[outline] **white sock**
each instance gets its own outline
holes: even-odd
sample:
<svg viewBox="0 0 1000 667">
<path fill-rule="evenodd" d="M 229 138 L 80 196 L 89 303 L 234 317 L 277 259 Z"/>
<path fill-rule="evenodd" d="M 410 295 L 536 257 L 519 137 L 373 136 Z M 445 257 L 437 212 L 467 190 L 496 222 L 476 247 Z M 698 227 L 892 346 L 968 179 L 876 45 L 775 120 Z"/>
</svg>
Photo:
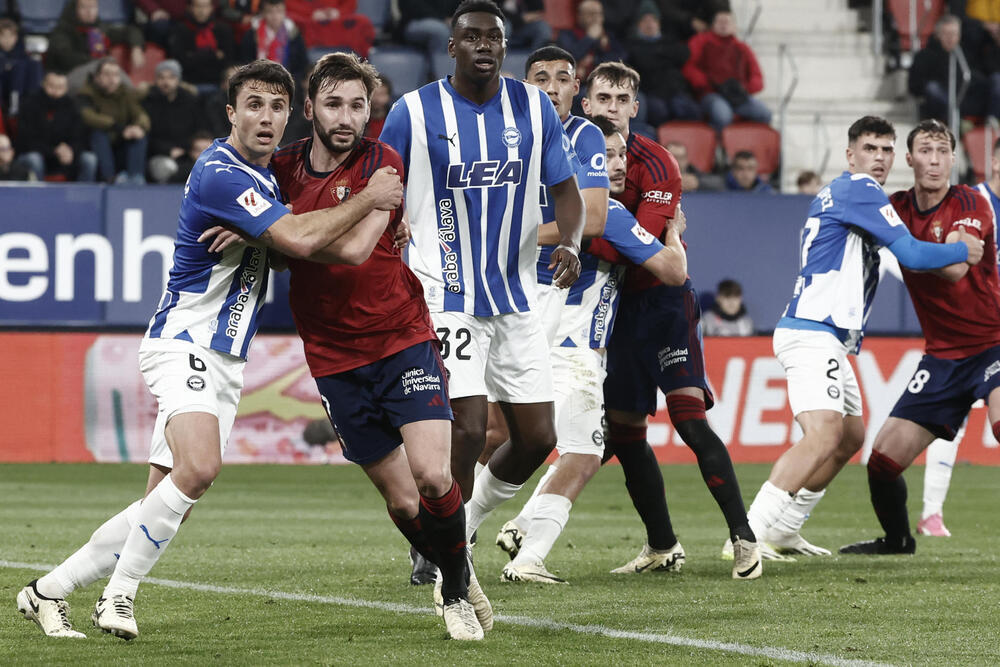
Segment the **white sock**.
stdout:
<svg viewBox="0 0 1000 667">
<path fill-rule="evenodd" d="M 467 540 L 471 540 L 471 537 L 489 514 L 502 503 L 515 495 L 522 485 L 509 483 L 495 477 L 487 465 L 477 477 L 473 495 L 466 505 L 466 530 Z"/>
<path fill-rule="evenodd" d="M 478 477 L 481 472 L 486 466 L 478 461 L 477 461 L 474 468 L 474 479 Z"/>
<path fill-rule="evenodd" d="M 549 466 L 545 473 L 540 479 L 528 501 L 525 503 L 520 512 L 513 520 L 523 533 L 527 534 L 530 525 L 535 515 L 535 510 L 540 491 L 548 480 L 553 476 L 558 469 L 556 463 Z"/>
<path fill-rule="evenodd" d="M 142 500 L 139 499 L 101 525 L 92 535 L 87 543 L 80 548 L 49 573 L 38 579 L 36 587 L 40 594 L 49 598 L 65 598 L 77 588 L 81 588 L 110 575 L 113 571 L 129 533 L 136 520 L 137 514 Z"/>
<path fill-rule="evenodd" d="M 953 442 L 940 439 L 935 440 L 926 450 L 926 464 L 924 480 L 922 520 L 932 515 L 943 513 L 943 505 L 949 489 L 953 468 L 957 453 L 959 436 Z"/>
<path fill-rule="evenodd" d="M 568 498 L 557 494 L 546 493 L 538 496 L 533 517 L 526 537 L 513 563 L 517 565 L 544 561 L 567 523 L 572 503 Z"/>
<path fill-rule="evenodd" d="M 196 501 L 181 493 L 168 474 L 142 502 L 136 520 L 123 547 L 118 563 L 105 589 L 103 598 L 121 593 L 134 598 L 140 580 L 148 574 L 160 556 L 175 536 L 185 513 Z"/>
<path fill-rule="evenodd" d="M 825 494 L 825 489 L 820 491 L 810 491 L 804 487 L 796 493 L 791 502 L 772 528 L 784 533 L 798 534 L 814 508 Z"/>
<path fill-rule="evenodd" d="M 758 540 L 762 540 L 765 532 L 776 523 L 793 499 L 792 494 L 775 486 L 767 480 L 762 486 L 754 500 L 748 512 L 748 520 L 753 531 Z"/>
</svg>

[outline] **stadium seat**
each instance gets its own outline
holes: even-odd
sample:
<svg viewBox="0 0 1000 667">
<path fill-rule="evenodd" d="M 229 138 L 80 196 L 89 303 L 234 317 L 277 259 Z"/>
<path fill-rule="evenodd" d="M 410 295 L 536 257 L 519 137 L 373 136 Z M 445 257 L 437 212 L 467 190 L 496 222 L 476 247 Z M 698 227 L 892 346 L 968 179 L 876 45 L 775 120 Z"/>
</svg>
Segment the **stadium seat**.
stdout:
<svg viewBox="0 0 1000 667">
<path fill-rule="evenodd" d="M 330 53 L 344 52 L 347 53 L 354 53 L 350 48 L 345 47 L 317 46 L 307 49 L 307 58 L 310 63 L 314 63 L 324 56 Z"/>
<path fill-rule="evenodd" d="M 358 0 L 357 7 L 357 13 L 367 16 L 371 21 L 377 33 L 383 32 L 389 30 L 391 19 L 391 0 Z"/>
<path fill-rule="evenodd" d="M 945 0 L 920 0 L 915 3 L 917 24 L 917 47 L 925 45 L 928 37 L 933 31 L 934 25 L 943 12 Z M 894 19 L 900 36 L 901 47 L 904 52 L 910 50 L 914 37 L 911 33 L 910 22 L 911 0 L 888 0 L 888 8 Z"/>
<path fill-rule="evenodd" d="M 57 24 L 59 17 L 67 0 L 17 0 L 17 4 L 21 17 L 21 24 L 23 32 L 30 34 L 48 34 Z"/>
<path fill-rule="evenodd" d="M 530 55 L 531 51 L 527 50 L 509 50 L 506 54 L 502 69 L 512 75 L 519 80 L 524 78 L 525 74 L 525 66 Z"/>
<path fill-rule="evenodd" d="M 125 0 L 99 0 L 99 16 L 101 21 L 112 24 L 125 24 L 131 22 L 131 4 Z"/>
<path fill-rule="evenodd" d="M 427 81 L 428 75 L 427 61 L 423 52 L 409 47 L 385 46 L 380 46 L 372 49 L 369 55 L 369 61 L 377 68 L 379 72 L 390 80 L 395 95 L 399 96 L 420 87 Z"/>
<path fill-rule="evenodd" d="M 714 172 L 717 141 L 715 130 L 707 124 L 697 121 L 671 121 L 660 125 L 657 132 L 657 139 L 660 144 L 665 146 L 672 141 L 683 144 L 687 148 L 689 161 L 699 172 L 708 173 Z"/>
<path fill-rule="evenodd" d="M 129 66 L 127 70 L 132 81 L 136 85 L 146 82 L 151 83 L 155 78 L 155 72 L 157 65 L 166 59 L 166 52 L 159 46 L 152 43 L 146 43 L 144 50 L 145 60 L 144 65 L 140 68 L 133 68 L 129 59 Z"/>
<path fill-rule="evenodd" d="M 771 175 L 777 171 L 781 156 L 781 145 L 780 134 L 768 125 L 762 123 L 748 122 L 737 122 L 729 125 L 722 130 L 722 143 L 727 159 L 731 162 L 734 154 L 742 150 L 752 151 L 758 160 L 758 173 L 765 175 Z"/>
<path fill-rule="evenodd" d="M 978 126 L 967 132 L 962 138 L 962 144 L 977 182 L 985 180 L 986 160 L 990 158 L 991 150 L 989 143 L 995 142 L 998 137 L 995 133 L 987 131 L 986 127 Z"/>
<path fill-rule="evenodd" d="M 571 29 L 575 26 L 576 20 L 576 0 L 544 0 L 545 15 L 545 19 L 551 27 L 555 35 L 559 30 L 566 29 Z"/>
</svg>

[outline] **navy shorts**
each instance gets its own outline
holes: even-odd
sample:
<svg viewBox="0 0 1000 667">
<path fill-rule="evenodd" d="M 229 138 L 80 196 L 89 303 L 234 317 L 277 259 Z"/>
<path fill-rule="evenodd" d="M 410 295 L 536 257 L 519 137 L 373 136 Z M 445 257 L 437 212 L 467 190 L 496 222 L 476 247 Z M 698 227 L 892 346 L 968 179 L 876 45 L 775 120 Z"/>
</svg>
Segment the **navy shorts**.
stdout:
<svg viewBox="0 0 1000 667">
<path fill-rule="evenodd" d="M 706 377 L 700 323 L 701 311 L 696 293 L 689 278 L 683 286 L 659 286 L 647 289 L 637 294 L 623 296 L 607 351 L 607 377 L 604 384 L 605 408 L 654 415 L 657 408 L 657 388 L 666 393 L 679 388 L 696 387 L 704 390 L 706 410 L 715 403 Z"/>
<path fill-rule="evenodd" d="M 1000 346 L 995 346 L 971 357 L 955 360 L 943 359 L 924 354 L 917 369 L 891 412 L 890 416 L 908 420 L 921 425 L 937 437 L 949 440 L 953 439 L 975 401 L 987 398 L 990 392 L 1000 385 Z"/>
<path fill-rule="evenodd" d="M 427 420 L 453 420 L 447 389 L 447 379 L 436 341 L 425 341 L 373 363 L 355 369 L 315 379 L 321 398 L 332 423 L 340 438 L 344 456 L 356 464 L 367 464 L 383 458 L 402 443 L 400 427 L 408 423 Z"/>
</svg>

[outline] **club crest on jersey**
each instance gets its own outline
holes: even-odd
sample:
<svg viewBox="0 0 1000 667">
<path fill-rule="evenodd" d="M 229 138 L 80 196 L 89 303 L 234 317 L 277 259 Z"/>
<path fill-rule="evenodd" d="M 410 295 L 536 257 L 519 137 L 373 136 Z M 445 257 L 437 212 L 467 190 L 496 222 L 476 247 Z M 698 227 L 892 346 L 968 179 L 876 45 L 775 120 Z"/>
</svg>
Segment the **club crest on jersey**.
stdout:
<svg viewBox="0 0 1000 667">
<path fill-rule="evenodd" d="M 521 142 L 522 136 L 520 131 L 514 126 L 504 128 L 502 135 L 502 139 L 505 145 L 511 148 L 517 147 Z"/>
<path fill-rule="evenodd" d="M 347 181 L 341 181 L 331 188 L 331 194 L 336 201 L 343 202 L 349 195 L 352 189 L 347 185 Z"/>
<path fill-rule="evenodd" d="M 942 226 L 940 221 L 935 220 L 932 224 L 932 233 L 934 237 L 935 241 L 940 242 L 942 238 Z"/>
<path fill-rule="evenodd" d="M 523 166 L 522 159 L 502 161 L 494 160 L 482 160 L 469 163 L 453 163 L 448 166 L 447 175 L 447 188 L 452 189 L 485 188 L 519 184 L 522 180 Z"/>
</svg>

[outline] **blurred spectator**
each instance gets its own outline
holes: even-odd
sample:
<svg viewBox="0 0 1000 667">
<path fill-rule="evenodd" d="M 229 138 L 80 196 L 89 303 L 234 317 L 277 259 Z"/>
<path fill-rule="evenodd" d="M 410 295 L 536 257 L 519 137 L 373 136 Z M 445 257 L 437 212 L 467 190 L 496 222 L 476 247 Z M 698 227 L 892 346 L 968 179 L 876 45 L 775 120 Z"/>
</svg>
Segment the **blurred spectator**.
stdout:
<svg viewBox="0 0 1000 667">
<path fill-rule="evenodd" d="M 388 112 L 393 102 L 392 95 L 392 83 L 383 75 L 380 84 L 373 92 L 370 106 L 371 112 L 369 121 L 365 131 L 365 136 L 377 139 L 380 135 Z"/>
<path fill-rule="evenodd" d="M 96 180 L 97 159 L 94 153 L 88 150 L 87 132 L 78 107 L 74 99 L 68 95 L 68 83 L 65 74 L 49 71 L 45 75 L 40 89 L 31 94 L 23 102 L 17 133 L 18 160 L 33 173 L 38 180 L 45 180 L 46 176 L 57 176 L 68 181 L 92 182 Z"/>
<path fill-rule="evenodd" d="M 742 286 L 737 281 L 730 279 L 721 280 L 716 289 L 715 300 L 711 308 L 702 315 L 701 322 L 704 334 L 710 336 L 750 336 L 754 334 L 754 327 L 753 322 L 747 311 L 742 297 L 743 293 Z"/>
<path fill-rule="evenodd" d="M 671 32 L 686 40 L 695 35 L 708 30 L 717 11 L 730 11 L 730 4 L 728 0 L 659 0 L 658 4 L 662 14 L 662 23 L 665 31 Z"/>
<path fill-rule="evenodd" d="M 218 16 L 229 24 L 233 31 L 235 43 L 240 44 L 244 35 L 249 29 L 253 20 L 259 9 L 260 0 L 219 0 Z"/>
<path fill-rule="evenodd" d="M 446 53 L 451 30 L 451 17 L 461 0 L 407 0 L 399 4 L 404 40 L 407 44 L 423 49 L 426 53 L 431 67 L 431 74 L 434 79 L 444 78 L 449 72 L 436 71 L 434 54 Z"/>
<path fill-rule="evenodd" d="M 375 29 L 371 21 L 367 16 L 357 13 L 357 0 L 287 0 L 287 14 L 301 29 L 307 47 L 339 47 L 348 48 L 366 59 L 374 42 L 375 36 Z"/>
<path fill-rule="evenodd" d="M 15 160 L 15 153 L 14 148 L 8 136 L 4 134 L 0 134 L 0 181 L 24 181 L 31 180 L 31 172 L 21 163 Z"/>
<path fill-rule="evenodd" d="M 188 4 L 187 0 L 132 0 L 135 7 L 143 12 L 147 19 L 145 26 L 146 39 L 155 43 L 167 50 L 168 42 L 169 34 L 172 24 L 183 19 Z"/>
<path fill-rule="evenodd" d="M 820 176 L 816 172 L 809 170 L 803 170 L 797 177 L 796 182 L 798 193 L 814 196 L 819 192 L 822 187 L 822 182 Z"/>
<path fill-rule="evenodd" d="M 717 11 L 713 18 L 711 29 L 697 34 L 689 40 L 690 58 L 682 71 L 698 97 L 708 121 L 717 131 L 732 123 L 735 113 L 747 120 L 769 124 L 772 112 L 761 102 L 751 96 L 763 89 L 763 78 L 758 62 L 751 48 L 735 36 L 736 26 L 731 11 Z"/>
<path fill-rule="evenodd" d="M 227 68 L 223 73 L 218 83 L 218 87 L 208 94 L 203 96 L 202 103 L 206 126 L 211 135 L 216 138 L 228 136 L 231 131 L 231 126 L 226 109 L 228 102 L 228 84 L 229 78 L 238 68 L 234 65 Z M 293 115 L 298 109 L 300 105 L 293 103 Z"/>
<path fill-rule="evenodd" d="M 572 54 L 577 62 L 577 72 L 580 79 L 585 80 L 593 68 L 604 62 L 624 60 L 626 56 L 625 51 L 618 41 L 607 32 L 604 25 L 604 7 L 599 0 L 582 0 L 577 7 L 576 26 L 572 29 L 564 29 L 559 32 L 557 44 Z"/>
<path fill-rule="evenodd" d="M 103 181 L 110 182 L 141 184 L 145 182 L 144 176 L 147 146 L 147 133 L 150 128 L 150 120 L 139 101 L 137 91 L 123 85 L 121 69 L 113 57 L 100 60 L 92 78 L 81 91 L 83 121 L 90 130 L 91 149 L 97 155 L 99 176 Z"/>
<path fill-rule="evenodd" d="M 685 144 L 675 141 L 671 141 L 665 146 L 677 161 L 680 170 L 682 181 L 682 192 L 686 192 L 699 190 L 704 191 L 725 191 L 725 185 L 722 178 L 718 175 L 709 173 L 704 174 L 695 168 L 690 162 L 688 156 L 688 150 Z"/>
<path fill-rule="evenodd" d="M 172 174 L 168 180 L 169 183 L 186 183 L 188 177 L 195 163 L 201 154 L 213 144 L 214 139 L 210 133 L 203 131 L 198 131 L 192 136 L 185 153 L 176 160 L 177 170 Z"/>
<path fill-rule="evenodd" d="M 17 116 L 19 105 L 26 95 L 38 89 L 42 78 L 42 70 L 41 63 L 29 57 L 25 50 L 23 41 L 20 37 L 17 24 L 12 19 L 0 19 L 0 98 L 0 104 L 7 116 Z"/>
<path fill-rule="evenodd" d="M 727 174 L 725 180 L 726 189 L 732 191 L 773 194 L 774 190 L 758 173 L 758 160 L 752 152 L 744 150 L 736 153 L 733 158 L 730 170 Z"/>
<path fill-rule="evenodd" d="M 543 0 L 497 0 L 506 16 L 505 29 L 508 39 L 508 48 L 534 50 L 552 42 L 552 28 L 544 19 L 545 8 Z"/>
<path fill-rule="evenodd" d="M 680 70 L 691 55 L 684 41 L 661 33 L 660 14 L 654 2 L 647 0 L 640 8 L 635 34 L 629 44 L 629 61 L 639 73 L 641 82 L 640 88 L 646 95 L 647 121 L 655 126 L 670 120 L 695 120 L 701 117 L 700 107 L 691 96 L 687 82 Z"/>
<path fill-rule="evenodd" d="M 119 43 L 129 45 L 132 67 L 140 67 L 145 63 L 143 35 L 138 27 L 131 25 L 111 25 L 100 21 L 98 14 L 98 0 L 71 0 L 66 5 L 57 25 L 50 34 L 46 62 L 47 68 L 66 72 L 71 93 L 79 90 L 96 68 L 99 61 L 110 54 L 111 45 Z M 127 81 L 126 85 L 131 88 L 131 82 Z"/>
<path fill-rule="evenodd" d="M 169 56 L 177 61 L 187 76 L 186 80 L 200 87 L 217 85 L 224 71 L 235 60 L 235 44 L 230 26 L 226 23 L 213 17 L 214 9 L 213 0 L 189 0 L 188 7 L 181 20 L 173 24 L 169 35 L 167 52 Z"/>
<path fill-rule="evenodd" d="M 934 35 L 928 40 L 927 46 L 916 54 L 908 74 L 908 87 L 910 94 L 919 99 L 919 119 L 934 118 L 948 123 L 948 78 L 950 54 L 960 43 L 962 38 L 961 19 L 952 15 L 944 15 L 935 25 Z M 973 116 L 1000 115 L 1000 74 L 988 78 L 980 71 L 977 59 L 969 57 L 969 64 L 972 72 L 968 87 L 959 107 L 961 116 Z"/>
<path fill-rule="evenodd" d="M 300 81 L 306 73 L 308 62 L 305 44 L 299 29 L 286 14 L 286 5 L 284 0 L 260 0 L 260 13 L 251 22 L 250 28 L 244 35 L 240 48 L 240 57 L 242 61 L 247 62 L 257 59 L 265 59 L 282 64 L 289 70 L 295 81 Z"/>
<path fill-rule="evenodd" d="M 179 168 L 176 160 L 186 153 L 194 133 L 203 127 L 198 96 L 181 84 L 182 72 L 180 64 L 176 60 L 170 59 L 162 62 L 156 67 L 154 83 L 143 102 L 143 106 L 150 119 L 150 128 L 148 138 L 148 169 L 151 180 L 158 183 L 165 183 Z"/>
</svg>

